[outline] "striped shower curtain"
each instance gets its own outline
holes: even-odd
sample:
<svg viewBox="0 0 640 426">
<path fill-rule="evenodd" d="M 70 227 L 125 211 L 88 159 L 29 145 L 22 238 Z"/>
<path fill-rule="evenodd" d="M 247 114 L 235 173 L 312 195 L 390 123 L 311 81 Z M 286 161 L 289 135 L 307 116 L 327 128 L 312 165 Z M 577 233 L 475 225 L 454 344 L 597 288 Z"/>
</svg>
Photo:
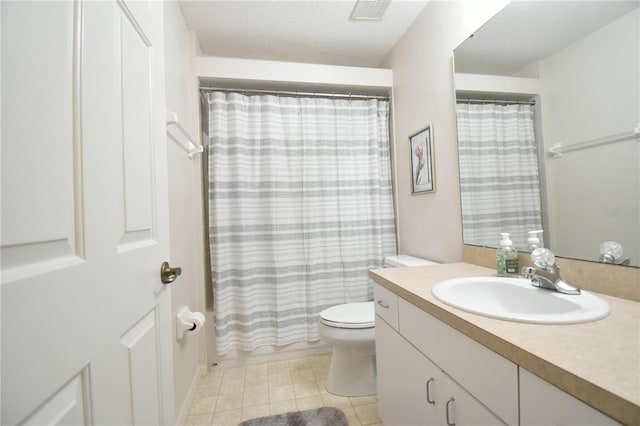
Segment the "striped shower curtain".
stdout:
<svg viewBox="0 0 640 426">
<path fill-rule="evenodd" d="M 209 233 L 214 301 L 217 353 L 222 354 L 235 350 L 249 351 L 264 345 L 282 345 L 319 339 L 317 323 L 320 311 L 335 304 L 372 300 L 373 295 L 367 269 L 382 267 L 384 256 L 395 254 L 396 250 L 389 149 L 389 103 L 385 100 L 350 100 L 207 92 L 209 127 L 208 186 Z"/>
<path fill-rule="evenodd" d="M 542 229 L 542 221 L 537 147 L 534 133 L 533 104 L 511 104 L 503 105 L 488 103 L 479 104 L 457 103 L 457 110 L 462 214 L 464 240 L 466 244 L 499 246 L 500 232 L 509 232 L 516 248 L 525 247 L 527 232 Z"/>
</svg>

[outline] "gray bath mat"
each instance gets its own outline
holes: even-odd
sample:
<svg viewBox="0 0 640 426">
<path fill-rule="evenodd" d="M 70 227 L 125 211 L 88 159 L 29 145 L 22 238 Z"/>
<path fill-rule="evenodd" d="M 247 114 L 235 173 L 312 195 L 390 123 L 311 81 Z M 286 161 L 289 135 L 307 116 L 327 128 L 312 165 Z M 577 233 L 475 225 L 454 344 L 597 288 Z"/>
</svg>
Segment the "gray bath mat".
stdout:
<svg viewBox="0 0 640 426">
<path fill-rule="evenodd" d="M 247 420 L 237 426 L 349 426 L 345 415 L 340 409 L 332 407 L 320 407 L 322 408 L 292 412 Z"/>
</svg>

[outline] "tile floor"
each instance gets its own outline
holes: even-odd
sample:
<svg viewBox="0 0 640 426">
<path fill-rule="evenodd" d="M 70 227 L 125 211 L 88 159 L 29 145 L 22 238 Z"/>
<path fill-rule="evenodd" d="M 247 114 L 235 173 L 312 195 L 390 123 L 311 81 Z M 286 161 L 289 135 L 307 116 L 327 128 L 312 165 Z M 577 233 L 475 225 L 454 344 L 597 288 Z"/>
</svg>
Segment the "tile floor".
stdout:
<svg viewBox="0 0 640 426">
<path fill-rule="evenodd" d="M 201 380 L 196 392 L 185 426 L 205 425 L 210 426 L 235 426 L 243 420 L 290 411 L 303 410 L 327 406 L 337 407 L 343 410 L 351 426 L 383 426 L 378 416 L 377 396 L 361 397 L 340 397 L 328 393 L 325 388 L 330 359 L 328 354 L 285 361 L 231 368 L 213 367 Z"/>
</svg>

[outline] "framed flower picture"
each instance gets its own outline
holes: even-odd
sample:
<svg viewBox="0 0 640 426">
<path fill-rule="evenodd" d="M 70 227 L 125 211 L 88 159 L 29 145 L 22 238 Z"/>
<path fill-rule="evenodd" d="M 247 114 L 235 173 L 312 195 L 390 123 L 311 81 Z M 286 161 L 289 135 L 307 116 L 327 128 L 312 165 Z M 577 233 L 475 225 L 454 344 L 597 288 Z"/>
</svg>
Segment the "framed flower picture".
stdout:
<svg viewBox="0 0 640 426">
<path fill-rule="evenodd" d="M 412 193 L 414 194 L 430 192 L 435 192 L 434 154 L 433 147 L 433 135 L 432 124 L 409 137 L 410 146 Z"/>
</svg>

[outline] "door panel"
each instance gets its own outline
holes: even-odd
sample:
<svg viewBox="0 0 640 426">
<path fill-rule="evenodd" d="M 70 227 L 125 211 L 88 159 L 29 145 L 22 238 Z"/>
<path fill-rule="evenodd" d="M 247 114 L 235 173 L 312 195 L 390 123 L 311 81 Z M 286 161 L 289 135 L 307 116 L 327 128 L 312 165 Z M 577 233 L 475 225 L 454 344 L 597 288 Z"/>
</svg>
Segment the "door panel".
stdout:
<svg viewBox="0 0 640 426">
<path fill-rule="evenodd" d="M 151 152 L 152 131 L 151 124 L 152 104 L 150 74 L 150 42 L 130 14 L 123 13 L 121 19 L 121 61 L 122 91 L 121 101 L 122 111 L 124 178 L 125 235 L 123 241 L 138 242 L 151 239 L 153 199 L 151 174 L 153 166 Z"/>
<path fill-rule="evenodd" d="M 155 309 L 142 319 L 122 337 L 121 342 L 128 349 L 129 369 L 129 380 L 134 409 L 133 414 L 133 424 L 152 425 L 161 423 L 159 418 L 162 392 L 159 386 L 158 375 L 158 365 L 157 360 L 160 354 L 160 349 L 157 337 L 157 313 Z"/>
<path fill-rule="evenodd" d="M 170 287 L 162 285 L 158 276 L 161 262 L 168 259 L 168 222 L 164 112 L 162 9 L 161 2 L 5 2 L 0 2 L 2 21 L 2 247 L 1 284 L 2 392 L 1 423 L 165 424 L 174 422 L 172 378 Z"/>
<path fill-rule="evenodd" d="M 2 186 L 2 205 L 11 207 L 2 209 L 2 241 L 3 283 L 61 268 L 82 262 L 82 177 L 80 173 L 80 159 L 75 156 L 81 145 L 75 118 L 80 108 L 79 98 L 75 96 L 76 85 L 73 77 L 77 70 L 77 56 L 79 52 L 75 37 L 79 30 L 78 12 L 72 1 L 59 4 L 37 3 L 20 4 L 9 2 L 3 5 L 2 30 L 2 179 L 16 184 Z M 34 61 L 34 52 L 40 56 Z M 20 43 L 11 42 L 20 38 Z M 42 67 L 47 64 L 46 73 Z"/>
<path fill-rule="evenodd" d="M 87 383 L 87 371 L 85 369 L 66 384 L 24 421 L 23 425 L 68 424 L 91 424 L 90 402 Z"/>
</svg>

